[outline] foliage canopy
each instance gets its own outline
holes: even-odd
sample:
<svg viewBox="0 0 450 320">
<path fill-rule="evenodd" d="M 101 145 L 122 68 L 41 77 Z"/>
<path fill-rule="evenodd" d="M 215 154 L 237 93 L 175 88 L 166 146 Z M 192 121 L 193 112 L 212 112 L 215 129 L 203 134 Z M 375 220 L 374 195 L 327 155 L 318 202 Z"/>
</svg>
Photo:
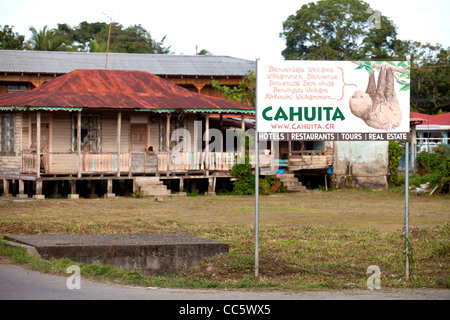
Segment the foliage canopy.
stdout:
<svg viewBox="0 0 450 320">
<path fill-rule="evenodd" d="M 238 86 L 230 87 L 222 84 L 216 80 L 212 80 L 212 87 L 222 94 L 227 98 L 238 102 L 244 104 L 255 106 L 256 92 L 256 74 L 252 71 L 248 71 Z"/>
<path fill-rule="evenodd" d="M 316 3 L 312 2 L 304 5 L 295 14 L 290 16 L 283 24 L 283 31 L 280 35 L 286 42 L 286 48 L 281 54 L 288 60 L 338 60 L 383 59 L 392 58 L 396 53 L 396 49 L 400 43 L 397 39 L 396 27 L 391 20 L 372 10 L 367 3 L 357 0 L 323 0 Z M 376 27 L 368 22 L 375 13 L 380 20 Z"/>
<path fill-rule="evenodd" d="M 279 36 L 285 40 L 286 47 L 281 54 L 288 60 L 397 60 L 406 60 L 409 56 L 411 60 L 411 106 L 414 111 L 429 114 L 433 114 L 450 111 L 450 99 L 449 67 L 450 48 L 437 44 L 425 44 L 415 41 L 398 39 L 395 24 L 381 13 L 373 10 L 366 2 L 359 0 L 322 0 L 303 5 L 297 12 L 286 19 L 283 24 L 283 31 Z"/>
<path fill-rule="evenodd" d="M 144 53 L 165 54 L 170 53 L 170 47 L 164 47 L 164 38 L 159 42 L 153 39 L 148 31 L 139 24 L 130 26 L 125 28 L 120 24 L 115 22 L 111 22 L 110 44 L 109 49 L 110 52 L 128 53 Z M 58 24 L 58 32 L 71 42 L 73 47 L 80 51 L 102 52 L 106 52 L 106 45 L 108 40 L 109 30 L 109 24 L 104 22 L 99 22 L 89 23 L 84 21 L 74 28 L 66 24 Z"/>
<path fill-rule="evenodd" d="M 13 30 L 14 26 L 4 25 L 2 29 L 0 29 L 0 49 L 5 50 L 19 50 L 23 49 L 24 43 L 24 36 L 14 32 Z"/>
</svg>

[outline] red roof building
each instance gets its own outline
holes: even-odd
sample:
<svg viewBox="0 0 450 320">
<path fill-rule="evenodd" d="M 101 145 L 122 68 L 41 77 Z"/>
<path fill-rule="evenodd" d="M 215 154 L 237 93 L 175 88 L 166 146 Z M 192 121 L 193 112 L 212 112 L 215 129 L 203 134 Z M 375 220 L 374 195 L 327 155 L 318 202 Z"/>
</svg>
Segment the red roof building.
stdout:
<svg viewBox="0 0 450 320">
<path fill-rule="evenodd" d="M 192 92 L 150 73 L 141 71 L 103 70 L 74 70 L 32 90 L 0 95 L 0 177 L 3 181 L 4 193 L 9 193 L 8 181 L 19 180 L 19 195 L 24 193 L 24 181 L 35 181 L 36 195 L 42 195 L 43 181 L 69 181 L 72 185 L 72 194 L 81 180 L 108 180 L 108 194 L 112 193 L 112 180 L 133 180 L 133 188 L 143 193 L 156 192 L 171 193 L 161 185 L 149 187 L 149 183 L 139 184 L 147 176 L 163 176 L 167 179 L 180 179 L 180 191 L 183 191 L 182 179 L 171 174 L 195 175 L 208 178 L 214 175 L 230 176 L 230 169 L 235 161 L 238 150 L 227 150 L 216 148 L 207 153 L 202 149 L 209 144 L 210 123 L 209 118 L 212 114 L 240 116 L 244 128 L 244 115 L 254 115 L 254 107 L 227 100 Z M 145 190 L 144 186 L 154 191 Z M 210 187 L 216 183 L 211 181 Z"/>
<path fill-rule="evenodd" d="M 446 113 L 434 115 L 429 115 L 415 112 L 411 112 L 411 119 L 417 120 L 416 123 L 417 141 L 418 151 L 432 151 L 432 148 L 440 144 L 449 144 L 450 134 L 450 113 Z"/>
<path fill-rule="evenodd" d="M 439 114 L 435 115 L 429 115 L 415 112 L 411 112 L 411 118 L 417 119 L 421 119 L 422 121 L 422 125 L 429 125 L 450 126 L 450 112 L 448 113 Z"/>
<path fill-rule="evenodd" d="M 72 108 L 95 109 L 120 109 L 165 112 L 175 111 L 194 112 L 201 110 L 205 112 L 226 113 L 254 113 L 254 107 L 231 101 L 194 93 L 148 72 L 136 71 L 101 70 L 76 70 L 65 75 L 61 76 L 30 91 L 18 92 L 0 96 L 0 107 L 22 107 L 68 109 Z"/>
</svg>

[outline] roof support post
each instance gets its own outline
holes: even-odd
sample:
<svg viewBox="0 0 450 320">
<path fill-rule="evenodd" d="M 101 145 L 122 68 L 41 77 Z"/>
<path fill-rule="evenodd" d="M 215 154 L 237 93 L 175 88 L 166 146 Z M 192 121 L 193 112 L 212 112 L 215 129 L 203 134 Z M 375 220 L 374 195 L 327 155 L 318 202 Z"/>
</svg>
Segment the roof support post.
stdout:
<svg viewBox="0 0 450 320">
<path fill-rule="evenodd" d="M 223 115 L 221 112 L 220 117 L 220 130 L 222 138 L 221 137 L 220 146 L 220 151 L 222 154 L 224 150 L 223 146 L 224 142 L 223 127 Z"/>
<path fill-rule="evenodd" d="M 170 125 L 171 113 L 166 113 L 166 152 L 170 153 Z"/>
<path fill-rule="evenodd" d="M 40 177 L 40 173 L 41 163 L 40 158 L 41 160 L 41 115 L 40 111 L 37 111 L 36 124 L 37 131 L 36 134 L 36 152 L 37 156 L 36 163 L 36 178 L 39 179 Z"/>
<path fill-rule="evenodd" d="M 209 176 L 210 162 L 210 154 L 209 145 L 210 141 L 209 130 L 209 120 L 210 116 L 211 115 L 207 114 L 205 116 L 205 160 L 206 172 L 207 176 Z"/>
<path fill-rule="evenodd" d="M 117 177 L 120 177 L 120 150 L 121 146 L 120 142 L 121 134 L 121 125 L 122 113 L 123 112 L 119 111 L 117 117 L 117 137 L 116 141 L 117 149 Z"/>
<path fill-rule="evenodd" d="M 78 111 L 77 118 L 77 145 L 78 163 L 78 177 L 81 177 L 82 166 L 81 149 L 81 111 Z"/>
<path fill-rule="evenodd" d="M 288 170 L 289 168 L 289 162 L 291 158 L 292 154 L 292 142 L 290 138 L 288 141 Z"/>
<path fill-rule="evenodd" d="M 166 116 L 166 145 L 167 159 L 166 157 L 167 166 L 166 175 L 169 175 L 169 163 L 171 158 L 170 155 L 170 125 L 171 113 L 167 113 Z"/>
<path fill-rule="evenodd" d="M 246 131 L 245 122 L 245 118 L 244 114 L 241 114 L 241 128 L 243 136 L 243 142 L 241 147 L 240 152 L 242 156 L 242 159 L 245 159 L 246 153 L 246 144 L 245 129 Z"/>
</svg>

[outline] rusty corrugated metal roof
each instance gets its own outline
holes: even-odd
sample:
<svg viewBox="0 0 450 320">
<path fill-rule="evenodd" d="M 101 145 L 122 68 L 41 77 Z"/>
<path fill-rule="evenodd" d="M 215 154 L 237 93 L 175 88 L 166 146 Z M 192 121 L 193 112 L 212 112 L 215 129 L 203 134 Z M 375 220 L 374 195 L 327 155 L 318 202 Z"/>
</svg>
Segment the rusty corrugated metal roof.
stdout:
<svg viewBox="0 0 450 320">
<path fill-rule="evenodd" d="M 117 109 L 134 109 L 150 111 L 181 110 L 193 112 L 199 109 L 210 112 L 223 112 L 248 113 L 254 111 L 254 107 L 227 100 L 208 96 L 191 92 L 159 77 L 147 72 L 135 71 L 100 70 L 76 70 L 57 78 L 39 87 L 29 91 L 0 95 L 0 106 L 15 107 L 47 107 L 70 108 Z"/>
</svg>

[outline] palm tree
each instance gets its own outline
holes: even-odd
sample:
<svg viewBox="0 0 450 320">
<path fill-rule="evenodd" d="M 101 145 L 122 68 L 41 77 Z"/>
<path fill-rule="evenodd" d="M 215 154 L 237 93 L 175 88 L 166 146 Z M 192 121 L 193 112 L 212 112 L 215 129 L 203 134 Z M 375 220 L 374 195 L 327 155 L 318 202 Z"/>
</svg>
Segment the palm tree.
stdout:
<svg viewBox="0 0 450 320">
<path fill-rule="evenodd" d="M 211 55 L 213 54 L 209 51 L 205 49 L 203 49 L 199 51 L 198 50 L 198 45 L 196 45 L 196 55 Z"/>
<path fill-rule="evenodd" d="M 89 43 L 89 52 L 106 52 L 107 50 L 107 42 L 96 39 L 95 39 L 90 42 Z"/>
<path fill-rule="evenodd" d="M 31 46 L 34 50 L 49 51 L 56 51 L 61 48 L 65 41 L 55 31 L 55 29 L 49 29 L 45 25 L 42 30 L 38 31 L 33 27 L 29 29 L 32 33 L 31 39 L 29 41 Z"/>
</svg>

